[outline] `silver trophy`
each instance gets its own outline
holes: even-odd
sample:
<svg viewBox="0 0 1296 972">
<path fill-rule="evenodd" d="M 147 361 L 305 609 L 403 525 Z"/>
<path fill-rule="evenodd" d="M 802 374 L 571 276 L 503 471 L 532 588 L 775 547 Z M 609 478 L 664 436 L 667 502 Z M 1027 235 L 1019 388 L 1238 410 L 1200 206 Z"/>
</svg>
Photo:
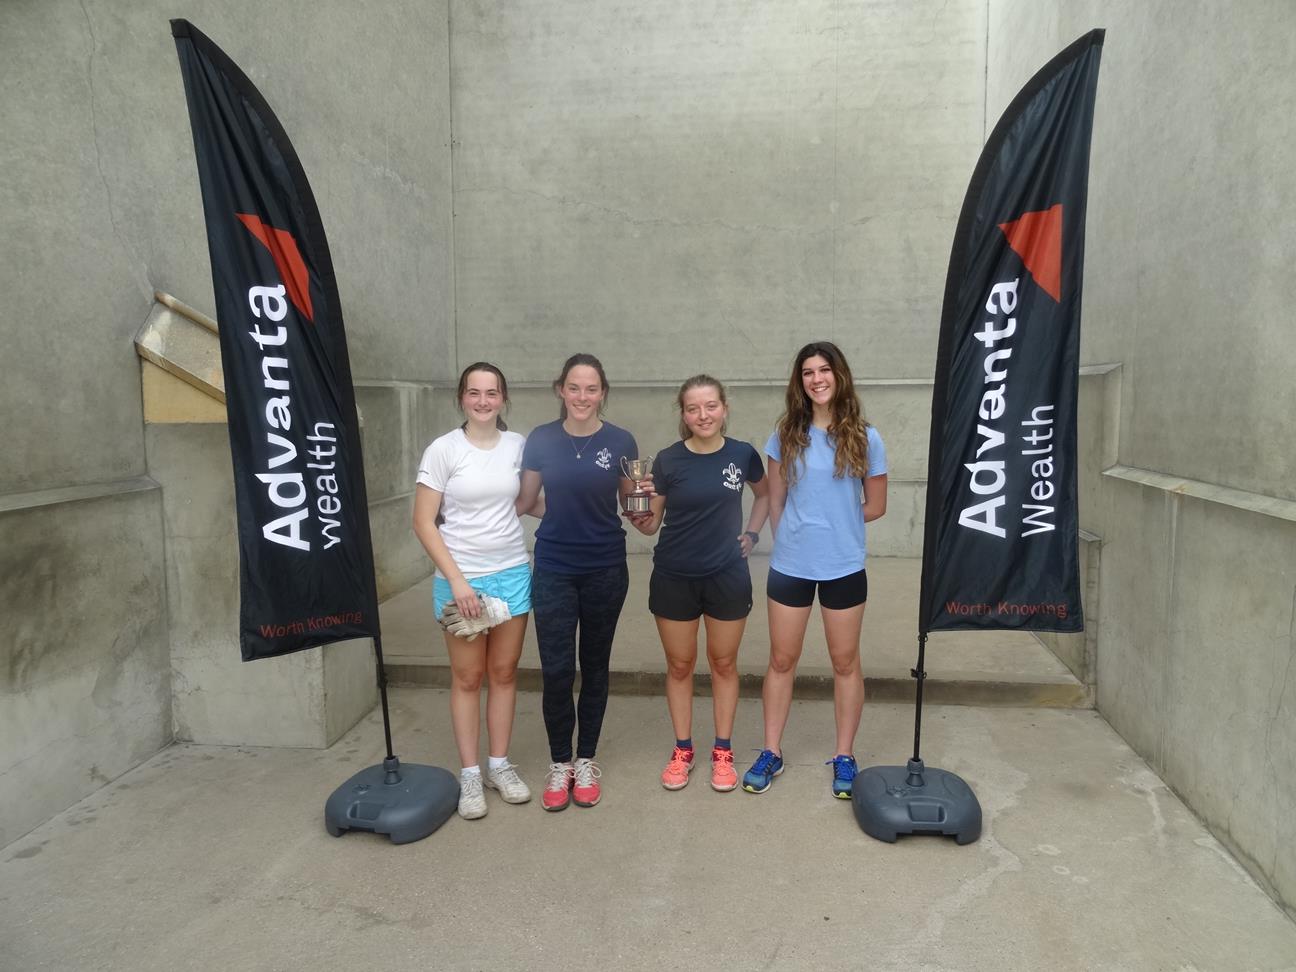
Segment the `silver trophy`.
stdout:
<svg viewBox="0 0 1296 972">
<path fill-rule="evenodd" d="M 650 502 L 652 494 L 640 487 L 639 482 L 650 474 L 654 457 L 650 456 L 637 459 L 628 459 L 623 456 L 620 460 L 620 467 L 625 477 L 635 482 L 636 489 L 627 495 L 625 509 L 626 513 L 644 513 L 650 511 Z"/>
</svg>

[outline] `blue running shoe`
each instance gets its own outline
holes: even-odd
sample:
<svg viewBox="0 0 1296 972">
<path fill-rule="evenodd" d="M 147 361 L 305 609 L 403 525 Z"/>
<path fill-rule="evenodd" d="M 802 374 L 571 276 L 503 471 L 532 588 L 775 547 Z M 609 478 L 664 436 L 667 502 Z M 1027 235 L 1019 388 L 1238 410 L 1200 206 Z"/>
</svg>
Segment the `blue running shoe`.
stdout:
<svg viewBox="0 0 1296 972">
<path fill-rule="evenodd" d="M 832 793 L 834 797 L 841 799 L 851 799 L 853 782 L 858 770 L 855 757 L 846 755 L 837 755 L 832 760 L 826 761 L 826 765 L 832 765 L 833 771 Z"/>
<path fill-rule="evenodd" d="M 769 750 L 763 750 L 759 755 L 750 770 L 745 773 L 742 781 L 743 789 L 752 793 L 762 793 L 769 789 L 774 778 L 780 775 L 784 769 L 784 763 L 781 757 Z"/>
</svg>

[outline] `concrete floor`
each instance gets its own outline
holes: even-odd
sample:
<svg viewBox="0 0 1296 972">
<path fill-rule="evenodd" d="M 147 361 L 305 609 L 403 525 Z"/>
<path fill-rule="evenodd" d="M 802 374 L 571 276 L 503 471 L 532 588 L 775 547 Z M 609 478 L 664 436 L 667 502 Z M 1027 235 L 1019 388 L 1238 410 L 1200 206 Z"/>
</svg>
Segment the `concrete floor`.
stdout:
<svg viewBox="0 0 1296 972">
<path fill-rule="evenodd" d="M 473 823 L 454 818 L 428 840 L 401 847 L 367 833 L 330 838 L 322 827 L 322 804 L 335 785 L 382 756 L 381 722 L 373 713 L 327 752 L 175 745 L 0 852 L 0 970 L 595 969 L 701 969 L 724 963 L 775 969 L 1212 970 L 1296 968 L 1296 927 L 1237 863 L 1094 711 L 933 705 L 926 713 L 924 754 L 929 762 L 960 773 L 976 788 L 987 818 L 982 840 L 962 849 L 948 839 L 911 838 L 886 846 L 858 830 L 849 803 L 831 799 L 824 760 L 831 752 L 831 703 L 796 701 L 786 742 L 789 769 L 766 795 L 712 792 L 704 775 L 674 794 L 656 782 L 671 738 L 662 699 L 612 697 L 601 748 L 606 794 L 600 807 L 545 814 L 536 803 L 508 807 L 488 792 L 490 815 Z M 405 759 L 455 767 L 445 692 L 407 687 L 392 692 L 396 747 Z M 860 763 L 901 761 L 913 731 L 909 705 L 870 704 L 860 733 Z M 512 754 L 534 787 L 547 760 L 537 694 L 522 694 Z M 759 736 L 759 703 L 743 701 L 734 740 L 745 763 Z M 698 700 L 695 736 L 705 740 L 711 725 L 708 700 Z"/>
</svg>

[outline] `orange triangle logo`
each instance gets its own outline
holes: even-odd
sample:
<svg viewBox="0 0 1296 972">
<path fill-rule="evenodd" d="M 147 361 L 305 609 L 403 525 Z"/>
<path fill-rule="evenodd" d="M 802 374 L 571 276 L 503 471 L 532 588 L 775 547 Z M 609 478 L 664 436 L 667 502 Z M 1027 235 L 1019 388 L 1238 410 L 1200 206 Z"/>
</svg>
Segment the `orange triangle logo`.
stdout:
<svg viewBox="0 0 1296 972">
<path fill-rule="evenodd" d="M 312 305 L 309 290 L 309 274 L 294 237 L 286 231 L 267 226 L 258 216 L 238 213 L 237 217 L 243 224 L 270 252 L 285 288 L 287 297 L 297 310 L 313 323 Z"/>
<path fill-rule="evenodd" d="M 1046 210 L 1023 213 L 1017 220 L 999 224 L 1011 249 L 1020 256 L 1027 270 L 1043 290 L 1058 303 L 1061 299 L 1062 228 L 1063 207 L 1059 202 Z"/>
</svg>

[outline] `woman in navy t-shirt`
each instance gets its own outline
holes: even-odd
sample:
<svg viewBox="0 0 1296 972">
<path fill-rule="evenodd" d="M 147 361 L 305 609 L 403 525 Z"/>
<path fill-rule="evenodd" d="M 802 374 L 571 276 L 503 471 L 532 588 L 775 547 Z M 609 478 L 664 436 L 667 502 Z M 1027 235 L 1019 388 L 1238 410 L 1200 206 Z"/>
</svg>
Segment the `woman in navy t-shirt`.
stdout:
<svg viewBox="0 0 1296 972">
<path fill-rule="evenodd" d="M 584 808 L 596 805 L 601 797 L 601 770 L 594 760 L 607 701 L 609 662 L 615 629 L 628 589 L 625 536 L 621 520 L 621 499 L 634 485 L 620 474 L 620 460 L 639 457 L 632 434 L 600 418 L 609 386 L 601 363 L 593 355 L 577 354 L 568 359 L 553 387 L 562 404 L 559 421 L 537 427 L 529 436 L 522 456 L 522 484 L 517 509 L 530 512 L 544 490 L 542 521 L 536 532 L 532 586 L 532 607 L 542 669 L 544 718 L 552 761 L 541 800 L 545 811 L 563 810 L 571 801 Z M 573 704 L 578 628 L 581 687 L 578 703 Z M 573 729 L 578 733 L 573 760 Z"/>
<path fill-rule="evenodd" d="M 651 512 L 629 516 L 634 526 L 647 536 L 662 531 L 654 552 L 654 567 L 650 582 L 649 611 L 654 615 L 667 660 L 666 695 L 676 740 L 672 755 L 660 778 L 665 789 L 683 789 L 695 760 L 691 733 L 693 684 L 700 620 L 705 620 L 707 654 L 711 671 L 716 739 L 712 751 L 712 788 L 722 792 L 737 787 L 731 740 L 739 693 L 736 658 L 753 598 L 747 557 L 756 543 L 768 509 L 767 486 L 760 457 L 750 443 L 725 437 L 728 412 L 723 384 L 706 374 L 685 380 L 676 399 L 681 413 L 680 440 L 658 454 L 653 465 Z M 750 486 L 756 498 L 744 529 L 742 513 L 743 484 Z"/>
</svg>

